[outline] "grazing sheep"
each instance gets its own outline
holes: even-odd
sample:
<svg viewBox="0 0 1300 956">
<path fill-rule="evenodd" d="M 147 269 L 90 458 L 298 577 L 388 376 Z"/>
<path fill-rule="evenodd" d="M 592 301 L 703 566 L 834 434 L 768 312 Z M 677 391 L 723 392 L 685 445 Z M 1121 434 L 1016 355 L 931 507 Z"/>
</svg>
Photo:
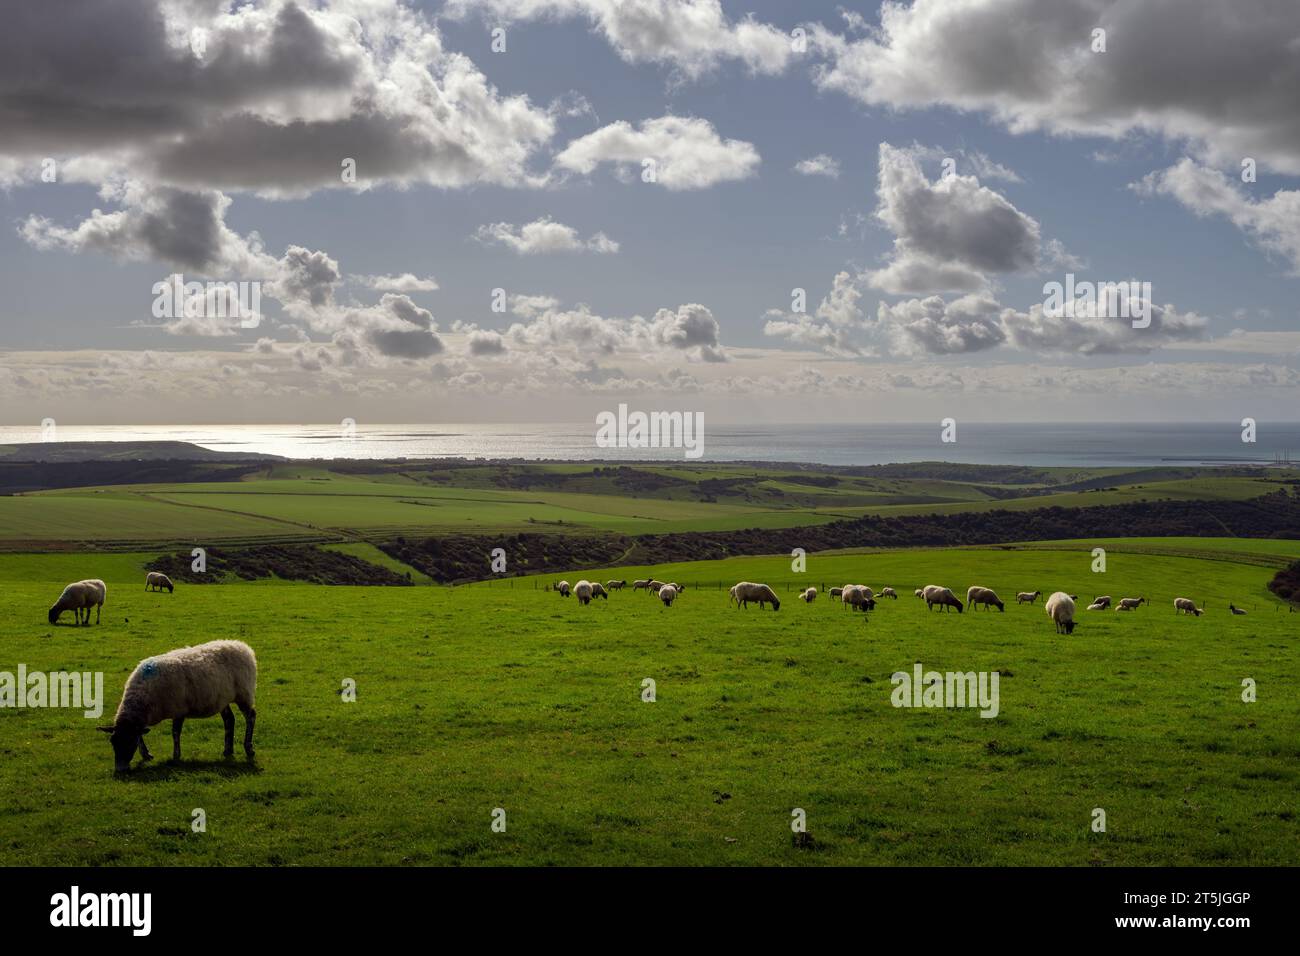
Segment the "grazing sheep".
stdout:
<svg viewBox="0 0 1300 956">
<path fill-rule="evenodd" d="M 1177 613 L 1192 614 L 1199 617 L 1203 613 L 1201 609 L 1197 608 L 1193 600 L 1180 597 L 1174 599 L 1174 605 Z"/>
<path fill-rule="evenodd" d="M 666 582 L 662 582 L 657 580 L 650 580 L 647 585 L 648 592 L 652 594 L 657 594 L 658 590 L 663 587 Z"/>
<path fill-rule="evenodd" d="M 1019 592 L 1017 595 L 1017 604 L 1028 603 L 1032 604 L 1042 595 L 1041 591 L 1037 590 L 1034 592 Z"/>
<path fill-rule="evenodd" d="M 658 596 L 663 603 L 665 607 L 670 607 L 678 594 L 677 588 L 671 584 L 665 584 L 657 592 Z"/>
<path fill-rule="evenodd" d="M 971 586 L 967 593 L 967 605 L 972 606 L 983 604 L 987 609 L 991 606 L 995 606 L 1003 613 L 1005 609 L 1004 604 L 992 589 L 979 586 Z"/>
<path fill-rule="evenodd" d="M 831 598 L 837 598 L 841 597 L 843 591 L 843 587 L 833 587 L 829 589 L 828 593 Z"/>
<path fill-rule="evenodd" d="M 809 587 L 798 596 L 807 603 L 812 603 L 816 598 L 818 593 L 816 587 Z"/>
<path fill-rule="evenodd" d="M 566 581 L 560 581 L 556 586 L 557 589 L 562 597 L 566 597 L 570 596 L 571 590 L 570 584 Z"/>
<path fill-rule="evenodd" d="M 1108 594 L 1103 596 L 1099 596 L 1094 599 L 1093 604 L 1100 605 L 1101 609 L 1108 608 L 1112 602 L 1112 598 Z"/>
<path fill-rule="evenodd" d="M 914 591 L 915 596 L 918 598 L 924 598 L 924 590 L 919 588 Z"/>
<path fill-rule="evenodd" d="M 1120 600 L 1117 610 L 1136 610 L 1140 605 L 1146 601 L 1145 597 L 1139 598 L 1125 598 Z"/>
<path fill-rule="evenodd" d="M 608 601 L 608 593 L 605 587 L 598 582 L 591 582 L 592 597 L 600 597 Z"/>
<path fill-rule="evenodd" d="M 888 597 L 897 600 L 898 596 L 894 588 L 890 587 L 883 587 L 880 592 L 881 598 Z"/>
<path fill-rule="evenodd" d="M 843 603 L 854 610 L 870 610 L 875 608 L 874 596 L 870 588 L 859 585 L 849 585 L 844 588 L 842 595 Z"/>
<path fill-rule="evenodd" d="M 627 584 L 627 580 L 612 580 L 607 582 L 606 587 L 610 591 L 623 589 Z"/>
<path fill-rule="evenodd" d="M 573 592 L 581 605 L 585 605 L 589 604 L 593 596 L 593 587 L 592 583 L 584 579 L 579 581 L 574 585 Z"/>
<path fill-rule="evenodd" d="M 1232 615 L 1244 616 L 1248 613 L 1243 609 L 1236 608 L 1235 605 L 1230 603 L 1229 608 Z"/>
<path fill-rule="evenodd" d="M 1046 614 L 1055 622 L 1057 633 L 1072 634 L 1075 624 L 1073 619 L 1075 611 L 1075 604 L 1070 595 L 1058 591 L 1052 594 L 1048 599 L 1045 605 Z"/>
<path fill-rule="evenodd" d="M 146 590 L 152 589 L 157 590 L 165 589 L 170 593 L 174 592 L 174 585 L 167 575 L 160 572 L 149 572 L 146 577 Z"/>
<path fill-rule="evenodd" d="M 633 581 L 633 590 L 645 589 L 649 587 L 650 583 L 650 579 L 638 579 Z"/>
<path fill-rule="evenodd" d="M 747 607 L 748 602 L 757 602 L 761 608 L 771 602 L 774 611 L 779 611 L 780 602 L 773 590 L 765 584 L 750 582 L 740 582 L 731 589 L 732 597 L 737 603 L 739 607 Z"/>
<path fill-rule="evenodd" d="M 955 607 L 960 615 L 965 608 L 962 603 L 948 587 L 930 585 L 923 588 L 923 596 L 926 601 L 928 610 L 932 610 L 933 606 L 939 605 L 944 608 L 945 614 L 948 607 Z"/>
<path fill-rule="evenodd" d="M 244 749 L 250 760 L 254 755 L 255 696 L 257 665 L 253 650 L 241 641 L 219 640 L 192 647 L 179 648 L 140 662 L 128 679 L 112 726 L 98 728 L 111 735 L 116 771 L 127 771 L 137 748 L 144 760 L 153 759 L 143 739 L 150 727 L 168 718 L 172 720 L 173 760 L 181 759 L 180 738 L 183 722 L 190 717 L 210 717 L 220 713 L 225 726 L 224 757 L 233 755 L 235 718 L 229 704 L 236 703 L 245 717 Z"/>
<path fill-rule="evenodd" d="M 672 587 L 676 589 L 679 595 L 686 589 L 685 586 L 676 582 L 668 582 Z"/>
<path fill-rule="evenodd" d="M 51 625 L 55 624 L 62 612 L 69 610 L 74 611 L 77 625 L 89 625 L 90 610 L 92 606 L 96 609 L 96 624 L 100 624 L 100 613 L 106 598 L 106 585 L 101 579 L 87 579 L 66 585 L 58 601 L 49 609 L 48 620 Z M 82 610 L 86 613 L 82 621 Z"/>
</svg>

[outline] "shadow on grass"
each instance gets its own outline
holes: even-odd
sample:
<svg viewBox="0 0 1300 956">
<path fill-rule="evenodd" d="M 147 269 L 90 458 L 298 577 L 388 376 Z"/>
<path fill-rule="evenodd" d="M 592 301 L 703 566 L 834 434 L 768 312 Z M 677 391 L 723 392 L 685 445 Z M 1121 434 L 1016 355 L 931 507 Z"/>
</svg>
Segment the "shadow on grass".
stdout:
<svg viewBox="0 0 1300 956">
<path fill-rule="evenodd" d="M 114 774 L 115 778 L 130 783 L 144 783 L 176 779 L 190 774 L 203 773 L 212 773 L 227 779 L 260 774 L 263 770 L 256 762 L 240 758 L 205 759 L 183 759 L 177 763 L 167 758 L 141 764 L 135 764 L 129 772 Z"/>
</svg>

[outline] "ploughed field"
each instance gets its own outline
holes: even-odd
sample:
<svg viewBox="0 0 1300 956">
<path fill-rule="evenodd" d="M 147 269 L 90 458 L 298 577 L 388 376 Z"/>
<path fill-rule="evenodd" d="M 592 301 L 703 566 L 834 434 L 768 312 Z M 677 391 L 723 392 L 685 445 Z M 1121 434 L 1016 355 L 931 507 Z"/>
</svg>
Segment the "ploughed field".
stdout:
<svg viewBox="0 0 1300 956">
<path fill-rule="evenodd" d="M 554 580 L 642 578 L 648 569 L 603 570 L 457 587 L 329 587 L 286 584 L 178 585 L 174 594 L 143 591 L 145 554 L 0 554 L 0 671 L 104 671 L 105 714 L 97 721 L 63 709 L 0 709 L 0 860 L 9 865 L 606 864 L 1036 864 L 1101 865 L 1300 864 L 1300 695 L 1296 694 L 1299 620 L 1265 589 L 1274 569 L 1237 557 L 1285 555 L 1295 542 L 1142 541 L 1140 553 L 1115 542 L 1104 575 L 1091 572 L 1093 542 L 1060 542 L 1024 548 L 809 554 L 806 573 L 792 573 L 790 557 L 748 558 L 651 568 L 656 577 L 689 585 L 673 608 L 629 589 L 586 607 L 540 588 Z M 131 668 L 151 654 L 220 637 L 246 640 L 259 656 L 257 761 L 221 760 L 221 720 L 188 720 L 181 764 L 169 763 L 169 724 L 157 725 L 148 739 L 157 759 L 117 779 L 104 734 Z M 976 709 L 907 709 L 891 706 L 891 674 L 921 663 L 926 671 L 999 671 L 999 715 L 985 720 Z M 99 627 L 49 626 L 45 612 L 67 581 L 101 576 L 109 595 Z M 1007 611 L 929 612 L 911 591 L 928 584 L 994 587 Z M 863 617 L 821 595 L 809 606 L 792 589 L 847 583 L 895 587 L 901 596 Z M 1015 606 L 1017 590 L 1079 594 L 1076 632 L 1058 636 L 1041 605 Z M 779 612 L 729 607 L 725 586 L 741 579 L 771 583 L 783 601 Z M 1083 611 L 1094 594 L 1150 598 L 1134 613 Z M 792 844 L 792 809 L 805 810 L 811 845 Z M 1186 595 L 1208 610 L 1200 619 L 1174 614 L 1172 598 Z M 1242 679 L 1256 681 L 1258 702 L 1242 703 Z M 1094 807 L 1106 811 L 1106 833 L 1091 831 Z M 194 809 L 206 811 L 207 833 L 191 831 Z M 492 832 L 493 809 L 505 809 L 506 832 Z M 642 702 L 643 679 L 656 681 L 656 702 Z M 344 679 L 356 681 L 356 703 L 341 699 Z M 1230 600 L 1250 613 L 1231 617 Z"/>
</svg>

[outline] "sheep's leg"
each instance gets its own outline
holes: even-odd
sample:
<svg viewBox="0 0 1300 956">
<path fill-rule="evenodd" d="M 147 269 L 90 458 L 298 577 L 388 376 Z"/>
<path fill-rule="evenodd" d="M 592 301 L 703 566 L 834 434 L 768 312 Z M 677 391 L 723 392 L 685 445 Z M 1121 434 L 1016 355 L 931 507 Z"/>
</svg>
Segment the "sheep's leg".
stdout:
<svg viewBox="0 0 1300 956">
<path fill-rule="evenodd" d="M 252 742 L 254 731 L 256 712 L 252 706 L 247 706 L 240 704 L 240 708 L 245 717 L 245 726 L 244 747 L 246 755 L 250 759 L 254 757 L 254 750 Z"/>
<path fill-rule="evenodd" d="M 100 615 L 102 608 L 102 604 L 98 604 L 100 605 L 96 605 L 96 624 L 98 625 L 100 622 Z M 89 620 L 89 610 L 87 610 L 87 624 Z"/>
<path fill-rule="evenodd" d="M 229 704 L 221 711 L 224 727 L 224 740 L 223 757 L 229 757 L 233 756 L 234 737 L 235 727 L 235 718 Z"/>
<path fill-rule="evenodd" d="M 143 735 L 141 735 L 139 739 L 138 746 L 139 753 L 143 760 L 148 761 L 154 759 L 148 748 Z"/>
<path fill-rule="evenodd" d="M 173 761 L 181 761 L 181 756 L 180 740 L 185 717 L 175 717 L 172 722 L 173 754 Z"/>
</svg>

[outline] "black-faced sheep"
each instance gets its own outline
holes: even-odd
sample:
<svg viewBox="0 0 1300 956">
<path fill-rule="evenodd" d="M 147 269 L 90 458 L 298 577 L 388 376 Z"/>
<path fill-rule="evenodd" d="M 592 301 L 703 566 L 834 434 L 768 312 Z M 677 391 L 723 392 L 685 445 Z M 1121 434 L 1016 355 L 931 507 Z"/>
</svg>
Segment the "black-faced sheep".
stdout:
<svg viewBox="0 0 1300 956">
<path fill-rule="evenodd" d="M 748 602 L 757 602 L 762 607 L 771 602 L 774 611 L 779 611 L 780 601 L 770 587 L 765 584 L 750 582 L 741 582 L 731 588 L 731 598 L 737 602 L 738 607 L 747 607 Z"/>
<path fill-rule="evenodd" d="M 1112 597 L 1108 595 L 1094 597 L 1093 605 L 1099 605 L 1103 609 L 1110 607 L 1112 601 Z"/>
<path fill-rule="evenodd" d="M 594 591 L 592 583 L 585 580 L 579 580 L 573 588 L 573 592 L 581 605 L 588 605 L 592 599 Z"/>
<path fill-rule="evenodd" d="M 1003 613 L 1005 609 L 1004 604 L 992 589 L 979 586 L 970 586 L 967 593 L 967 602 L 968 606 L 984 605 L 987 609 L 991 606 L 995 606 Z"/>
<path fill-rule="evenodd" d="M 650 579 L 638 579 L 633 581 L 633 590 L 645 589 L 649 587 L 650 583 Z"/>
<path fill-rule="evenodd" d="M 174 593 L 174 585 L 168 576 L 160 572 L 149 572 L 146 577 L 146 582 L 145 589 L 158 591 L 165 589 L 170 593 Z"/>
<path fill-rule="evenodd" d="M 1117 610 L 1136 610 L 1142 603 L 1146 602 L 1145 596 L 1138 598 L 1124 598 L 1120 600 Z"/>
<path fill-rule="evenodd" d="M 670 607 L 678 594 L 677 588 L 672 584 L 664 584 L 657 592 L 658 596 L 663 603 L 665 607 Z"/>
<path fill-rule="evenodd" d="M 605 587 L 610 591 L 623 589 L 627 584 L 627 580 L 611 580 L 606 583 Z"/>
<path fill-rule="evenodd" d="M 87 579 L 66 585 L 60 597 L 48 611 L 48 620 L 51 625 L 55 624 L 62 613 L 69 610 L 74 611 L 77 625 L 89 625 L 90 610 L 93 606 L 96 611 L 96 624 L 100 623 L 100 613 L 106 598 L 106 585 L 101 579 Z M 82 621 L 82 611 L 86 613 Z"/>
<path fill-rule="evenodd" d="M 1037 590 L 1034 592 L 1019 592 L 1017 595 L 1017 604 L 1026 603 L 1033 604 L 1042 593 L 1043 592 Z"/>
<path fill-rule="evenodd" d="M 562 597 L 566 597 L 570 596 L 571 590 L 570 584 L 566 581 L 561 581 L 556 585 L 556 589 Z"/>
<path fill-rule="evenodd" d="M 605 587 L 598 582 L 591 582 L 592 597 L 599 597 L 608 600 L 609 595 Z"/>
<path fill-rule="evenodd" d="M 1247 613 L 1244 609 L 1236 608 L 1235 605 L 1230 603 L 1229 606 L 1230 613 L 1233 615 L 1242 616 L 1246 615 Z"/>
<path fill-rule="evenodd" d="M 1192 614 L 1199 617 L 1203 613 L 1201 609 L 1197 608 L 1194 601 L 1190 599 L 1180 597 L 1174 599 L 1174 605 L 1177 613 Z"/>
<path fill-rule="evenodd" d="M 1071 634 L 1076 626 L 1073 618 L 1075 611 L 1075 603 L 1071 596 L 1059 591 L 1050 596 L 1045 605 L 1046 614 L 1055 622 L 1057 633 Z"/>
<path fill-rule="evenodd" d="M 947 607 L 955 607 L 959 614 L 963 612 L 964 606 L 949 588 L 941 586 L 930 585 L 923 588 L 923 595 L 927 605 L 927 610 L 931 610 L 936 605 L 942 606 L 946 614 Z"/>
<path fill-rule="evenodd" d="M 816 598 L 818 593 L 816 587 L 809 587 L 800 593 L 799 597 L 806 603 L 812 603 Z"/>
<path fill-rule="evenodd" d="M 883 598 L 888 597 L 897 600 L 898 596 L 894 588 L 890 587 L 883 587 L 880 592 L 880 596 Z"/>
<path fill-rule="evenodd" d="M 152 726 L 166 719 L 172 719 L 173 760 L 181 759 L 180 736 L 185 719 L 221 715 L 225 726 L 224 756 L 232 756 L 235 720 L 230 704 L 237 704 L 245 718 L 244 750 L 250 759 L 254 756 L 253 739 L 255 721 L 256 659 L 250 647 L 241 641 L 219 640 L 192 647 L 181 648 L 142 661 L 128 678 L 112 727 L 98 728 L 110 735 L 117 772 L 127 771 L 137 749 L 145 760 L 152 759 L 143 737 Z"/>
</svg>

